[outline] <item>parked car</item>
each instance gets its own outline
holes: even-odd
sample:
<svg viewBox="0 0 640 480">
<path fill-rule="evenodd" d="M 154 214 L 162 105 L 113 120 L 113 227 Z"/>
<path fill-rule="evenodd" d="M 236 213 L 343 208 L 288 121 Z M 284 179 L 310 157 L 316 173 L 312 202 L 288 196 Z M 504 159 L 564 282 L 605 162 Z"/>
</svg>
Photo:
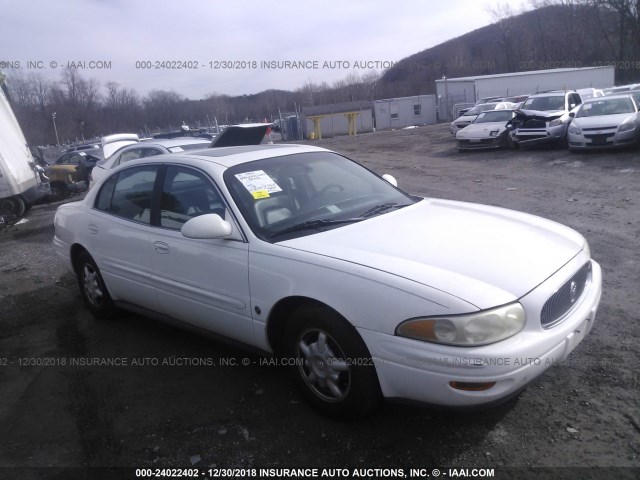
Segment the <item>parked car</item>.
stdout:
<svg viewBox="0 0 640 480">
<path fill-rule="evenodd" d="M 498 103 L 497 102 L 493 103 L 489 103 L 481 104 L 475 106 L 464 113 L 450 124 L 450 128 L 451 134 L 455 136 L 458 130 L 462 129 L 469 125 L 474 121 L 478 114 L 482 113 L 482 112 L 496 109 Z"/>
<path fill-rule="evenodd" d="M 322 148 L 300 145 L 259 145 L 195 151 L 139 159 L 121 165 L 100 180 L 82 201 L 61 205 L 55 215 L 54 247 L 67 269 L 77 276 L 79 288 L 89 310 L 99 317 L 113 316 L 117 306 L 217 334 L 286 359 L 296 382 L 312 404 L 326 414 L 350 419 L 370 412 L 382 396 L 443 405 L 468 406 L 497 402 L 514 395 L 551 365 L 565 359 L 592 329 L 601 293 L 601 268 L 590 257 L 589 245 L 579 233 L 558 223 L 511 210 L 447 200 L 417 198 L 396 188 L 394 177 L 377 175 L 345 157 Z"/>
<path fill-rule="evenodd" d="M 105 175 L 111 169 L 121 164 L 135 159 L 169 153 L 174 153 L 196 149 L 260 144 L 270 130 L 270 124 L 244 124 L 228 127 L 213 139 L 188 137 L 157 138 L 139 141 L 136 134 L 118 134 L 102 138 L 102 143 L 109 155 L 104 161 L 99 163 L 92 173 L 90 186 Z"/>
<path fill-rule="evenodd" d="M 501 100 L 504 102 L 508 102 L 518 104 L 520 104 L 527 100 L 527 98 L 531 95 L 528 94 L 524 95 L 518 95 L 507 97 L 505 97 Z"/>
<path fill-rule="evenodd" d="M 211 141 L 207 139 L 196 138 L 192 137 L 178 137 L 180 138 L 160 139 L 153 139 L 146 141 L 137 142 L 133 141 L 129 144 L 124 146 L 119 149 L 109 157 L 98 163 L 92 172 L 90 181 L 92 187 L 95 182 L 108 174 L 110 170 L 118 166 L 123 163 L 136 159 L 169 153 L 174 153 L 194 149 L 201 149 L 206 148 L 211 145 Z M 128 143 L 125 139 L 124 143 Z M 107 141 L 106 144 L 111 143 Z"/>
<path fill-rule="evenodd" d="M 499 96 L 490 96 L 488 97 L 484 97 L 479 99 L 475 104 L 475 106 L 488 103 L 497 103 L 502 100 L 503 97 Z"/>
<path fill-rule="evenodd" d="M 516 148 L 520 145 L 532 145 L 553 142 L 567 142 L 567 129 L 572 117 L 568 114 L 582 103 L 580 95 L 574 91 L 555 91 L 530 95 L 520 109 L 516 110 L 509 136 L 509 140 L 512 146 Z"/>
<path fill-rule="evenodd" d="M 97 163 L 103 160 L 102 151 L 98 149 L 93 149 L 89 150 L 83 150 L 64 153 L 51 165 L 45 168 L 46 173 L 50 181 L 52 194 L 57 195 L 63 195 L 68 193 L 84 191 L 88 188 L 90 175 Z"/>
<path fill-rule="evenodd" d="M 613 87 L 603 89 L 603 92 L 605 96 L 621 94 L 634 90 L 640 89 L 640 84 L 631 84 Z"/>
<path fill-rule="evenodd" d="M 583 102 L 591 98 L 595 98 L 604 96 L 605 95 L 603 90 L 602 89 L 590 88 L 586 88 L 582 89 L 578 89 L 577 92 L 580 96 Z"/>
<path fill-rule="evenodd" d="M 480 113 L 472 124 L 458 131 L 456 136 L 458 150 L 475 149 L 499 148 L 508 146 L 508 124 L 513 117 L 513 110 L 496 110 Z"/>
<path fill-rule="evenodd" d="M 574 115 L 574 119 L 568 129 L 569 141 L 569 149 L 574 150 L 619 147 L 637 145 L 640 137 L 640 118 L 637 104 L 630 95 L 614 95 L 592 99 L 584 102 Z"/>
</svg>

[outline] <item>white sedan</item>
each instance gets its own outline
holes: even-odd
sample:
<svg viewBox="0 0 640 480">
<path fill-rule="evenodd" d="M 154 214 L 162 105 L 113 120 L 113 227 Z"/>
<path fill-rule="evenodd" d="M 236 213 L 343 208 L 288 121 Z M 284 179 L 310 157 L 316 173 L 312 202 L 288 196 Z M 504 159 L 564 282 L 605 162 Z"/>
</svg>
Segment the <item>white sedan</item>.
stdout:
<svg viewBox="0 0 640 480">
<path fill-rule="evenodd" d="M 87 307 L 99 317 L 112 317 L 119 307 L 206 330 L 285 358 L 304 394 L 314 406 L 330 416 L 352 418 L 369 413 L 383 396 L 456 407 L 489 404 L 509 398 L 552 365 L 566 358 L 591 330 L 601 295 L 601 271 L 582 236 L 570 228 L 535 216 L 499 208 L 445 200 L 413 197 L 395 187 L 393 177 L 381 177 L 343 156 L 321 148 L 295 145 L 263 145 L 196 151 L 140 159 L 122 165 L 96 184 L 83 200 L 59 206 L 55 218 L 54 249 L 76 278 Z"/>
</svg>

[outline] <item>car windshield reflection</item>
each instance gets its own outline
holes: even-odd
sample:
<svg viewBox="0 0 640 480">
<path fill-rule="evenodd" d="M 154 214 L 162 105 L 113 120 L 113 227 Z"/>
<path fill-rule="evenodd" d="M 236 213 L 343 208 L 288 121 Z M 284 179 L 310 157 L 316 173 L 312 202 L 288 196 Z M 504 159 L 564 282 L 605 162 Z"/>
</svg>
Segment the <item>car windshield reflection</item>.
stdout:
<svg viewBox="0 0 640 480">
<path fill-rule="evenodd" d="M 254 161 L 228 169 L 224 176 L 226 184 L 241 212 L 252 230 L 258 237 L 271 242 L 284 240 L 346 225 L 389 212 L 415 203 L 416 199 L 394 187 L 370 171 L 345 157 L 329 152 L 314 152 Z"/>
</svg>

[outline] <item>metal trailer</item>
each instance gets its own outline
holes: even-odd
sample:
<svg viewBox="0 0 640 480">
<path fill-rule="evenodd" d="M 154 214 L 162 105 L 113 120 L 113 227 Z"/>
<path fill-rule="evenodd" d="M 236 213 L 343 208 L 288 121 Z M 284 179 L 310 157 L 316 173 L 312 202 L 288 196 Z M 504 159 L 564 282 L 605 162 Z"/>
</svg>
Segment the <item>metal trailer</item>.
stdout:
<svg viewBox="0 0 640 480">
<path fill-rule="evenodd" d="M 0 72 L 0 215 L 22 216 L 31 205 L 50 193 L 49 183 L 39 169 L 32 156 L 23 133 L 8 101 L 6 85 L 4 83 L 4 77 Z"/>
<path fill-rule="evenodd" d="M 379 100 L 374 101 L 375 126 L 377 130 L 398 129 L 411 126 L 419 126 L 437 123 L 436 106 L 436 95 L 418 95 L 418 96 L 395 98 Z"/>
<path fill-rule="evenodd" d="M 441 120 L 452 120 L 452 109 L 455 104 L 468 103 L 474 103 L 481 98 L 493 96 L 510 96 L 535 93 L 553 90 L 569 90 L 585 88 L 606 88 L 614 85 L 615 67 L 586 67 L 584 68 L 571 68 L 517 72 L 491 75 L 450 78 L 444 77 L 435 81 L 439 107 L 442 113 Z"/>
</svg>

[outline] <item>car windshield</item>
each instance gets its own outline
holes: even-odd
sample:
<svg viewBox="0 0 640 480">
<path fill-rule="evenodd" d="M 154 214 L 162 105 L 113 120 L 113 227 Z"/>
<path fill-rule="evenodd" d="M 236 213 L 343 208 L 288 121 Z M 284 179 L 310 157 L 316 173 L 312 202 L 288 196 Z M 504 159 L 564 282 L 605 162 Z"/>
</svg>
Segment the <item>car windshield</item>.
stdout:
<svg viewBox="0 0 640 480">
<path fill-rule="evenodd" d="M 611 115 L 629 113 L 635 113 L 636 110 L 633 101 L 629 98 L 619 98 L 615 99 L 607 99 L 588 102 L 584 104 L 576 116 L 577 118 L 598 116 L 605 115 Z"/>
<path fill-rule="evenodd" d="M 524 103 L 522 107 L 523 109 L 541 111 L 555 111 L 564 110 L 565 106 L 564 95 L 556 95 L 552 96 L 529 97 Z"/>
<path fill-rule="evenodd" d="M 496 110 L 494 111 L 484 112 L 479 115 L 476 119 L 474 123 L 484 123 L 501 122 L 505 123 L 512 119 L 513 114 L 511 110 Z"/>
<path fill-rule="evenodd" d="M 364 167 L 346 158 L 331 152 L 313 152 L 272 158 L 241 164 L 228 169 L 224 175 L 225 183 L 245 219 L 254 233 L 261 239 L 271 242 L 277 242 L 364 220 L 415 203 L 416 199 L 394 187 Z"/>
<path fill-rule="evenodd" d="M 492 110 L 496 109 L 497 103 L 493 103 L 495 104 L 486 104 L 478 105 L 472 108 L 466 112 L 463 116 L 470 116 L 477 115 L 485 111 Z"/>
</svg>

